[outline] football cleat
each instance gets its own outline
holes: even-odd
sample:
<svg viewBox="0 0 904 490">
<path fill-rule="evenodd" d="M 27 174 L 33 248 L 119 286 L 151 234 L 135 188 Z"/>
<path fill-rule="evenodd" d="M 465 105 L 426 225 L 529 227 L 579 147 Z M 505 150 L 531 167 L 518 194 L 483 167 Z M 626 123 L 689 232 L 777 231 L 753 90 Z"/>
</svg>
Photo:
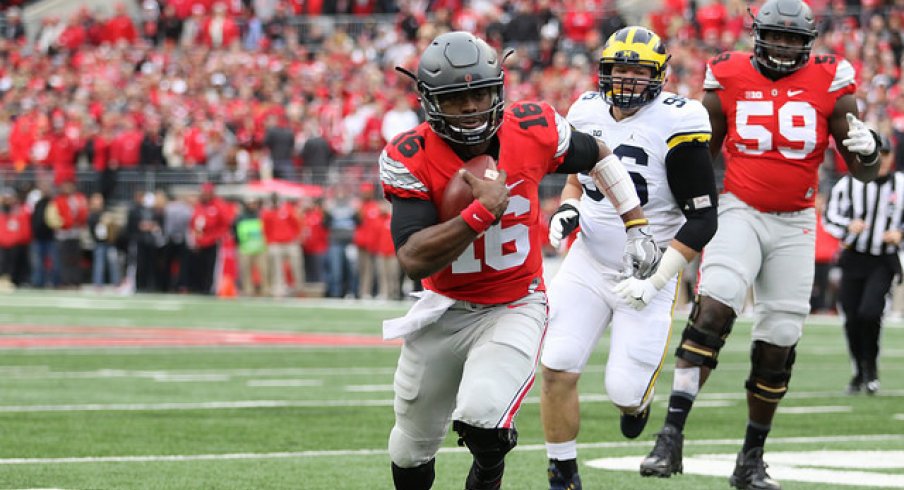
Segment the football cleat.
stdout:
<svg viewBox="0 0 904 490">
<path fill-rule="evenodd" d="M 620 428 L 622 433 L 626 438 L 633 439 L 638 437 L 643 431 L 648 421 L 651 409 L 649 404 L 643 411 L 638 414 L 628 414 L 622 413 L 620 419 Z"/>
<path fill-rule="evenodd" d="M 548 469 L 549 490 L 582 490 L 581 480 L 579 474 L 576 472 L 572 474 L 571 478 L 565 478 L 561 471 L 552 462 Z"/>
<path fill-rule="evenodd" d="M 729 481 L 732 486 L 738 489 L 745 490 L 781 490 L 781 485 L 775 480 L 770 477 L 766 471 L 767 466 L 763 460 L 763 448 L 758 447 L 750 449 L 747 453 L 739 452 L 737 457 L 736 466 L 734 472 Z"/>
<path fill-rule="evenodd" d="M 682 453 L 683 447 L 683 435 L 673 426 L 669 425 L 665 425 L 657 435 L 657 439 L 653 449 L 650 453 L 642 462 L 640 468 L 640 472 L 643 477 L 656 476 L 662 478 L 669 478 L 673 473 L 683 473 Z"/>
<path fill-rule="evenodd" d="M 854 395 L 860 393 L 863 387 L 863 380 L 861 375 L 857 374 L 852 378 L 844 390 L 845 394 Z"/>
</svg>

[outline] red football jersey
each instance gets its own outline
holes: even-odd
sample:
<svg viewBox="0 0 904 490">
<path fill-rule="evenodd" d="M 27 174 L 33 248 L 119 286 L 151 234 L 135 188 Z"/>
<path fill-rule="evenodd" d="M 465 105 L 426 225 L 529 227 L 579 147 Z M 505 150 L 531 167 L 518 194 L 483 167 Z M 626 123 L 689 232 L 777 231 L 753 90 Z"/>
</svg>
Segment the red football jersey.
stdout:
<svg viewBox="0 0 904 490">
<path fill-rule="evenodd" d="M 828 122 L 838 98 L 856 90 L 853 67 L 847 60 L 830 55 L 813 55 L 803 68 L 774 82 L 758 72 L 752 63 L 752 53 L 728 52 L 715 57 L 708 63 L 704 88 L 718 93 L 727 122 L 727 132 L 723 147 L 727 154 L 724 188 L 756 209 L 767 212 L 787 212 L 813 207 L 818 181 L 818 167 L 823 162 L 829 136 Z"/>
<path fill-rule="evenodd" d="M 473 242 L 452 264 L 424 280 L 424 287 L 455 299 L 484 304 L 507 303 L 520 298 L 532 291 L 543 290 L 541 249 L 544 238 L 539 225 L 540 211 L 538 188 L 543 176 L 555 170 L 562 162 L 570 141 L 571 131 L 567 122 L 546 103 L 519 102 L 505 110 L 503 123 L 497 134 L 501 146 L 496 167 L 507 172 L 507 185 L 510 190 L 510 201 L 502 220 Z M 438 208 L 447 183 L 464 163 L 440 136 L 433 132 L 426 122 L 415 129 L 399 134 L 385 148 L 380 158 L 382 187 L 386 196 L 429 200 Z"/>
</svg>

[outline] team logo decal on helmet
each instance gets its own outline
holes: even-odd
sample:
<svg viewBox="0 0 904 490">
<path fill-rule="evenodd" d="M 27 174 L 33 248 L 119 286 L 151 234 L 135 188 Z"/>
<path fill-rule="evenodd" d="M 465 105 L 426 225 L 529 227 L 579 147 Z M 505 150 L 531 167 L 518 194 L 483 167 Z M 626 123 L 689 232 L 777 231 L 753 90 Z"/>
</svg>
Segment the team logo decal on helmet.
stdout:
<svg viewBox="0 0 904 490">
<path fill-rule="evenodd" d="M 768 0 L 760 9 L 754 18 L 752 26 L 755 40 L 754 54 L 759 65 L 780 74 L 791 73 L 805 66 L 808 61 L 813 44 L 817 36 L 814 18 L 810 7 L 800 0 Z M 764 36 L 768 32 L 778 32 L 800 36 L 803 41 L 803 46 L 791 46 L 767 41 Z"/>
<path fill-rule="evenodd" d="M 599 89 L 605 101 L 609 104 L 625 109 L 635 108 L 647 104 L 658 96 L 665 80 L 667 63 L 670 57 L 667 53 L 660 37 L 650 30 L 640 26 L 633 26 L 620 29 L 611 35 L 604 46 L 599 64 Z M 612 76 L 614 65 L 632 65 L 650 68 L 650 76 L 646 78 Z"/>
<path fill-rule="evenodd" d="M 456 31 L 439 35 L 422 53 L 416 75 L 400 67 L 395 68 L 416 81 L 420 101 L 428 123 L 437 134 L 452 142 L 469 145 L 478 144 L 488 141 L 498 130 L 503 120 L 504 100 L 502 62 L 511 52 L 500 57 L 486 42 L 467 32 Z M 465 91 L 491 89 L 491 103 L 489 109 L 474 114 L 458 115 L 444 113 L 441 103 L 442 99 Z M 463 121 L 477 118 L 484 120 L 476 127 L 468 127 Z"/>
</svg>

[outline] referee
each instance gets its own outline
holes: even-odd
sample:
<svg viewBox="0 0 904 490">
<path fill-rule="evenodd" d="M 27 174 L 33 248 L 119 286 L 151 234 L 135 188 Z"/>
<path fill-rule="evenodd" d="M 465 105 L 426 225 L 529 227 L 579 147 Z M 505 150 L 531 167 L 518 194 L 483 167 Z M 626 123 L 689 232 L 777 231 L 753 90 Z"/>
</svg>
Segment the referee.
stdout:
<svg viewBox="0 0 904 490">
<path fill-rule="evenodd" d="M 863 183 L 846 174 L 833 187 L 826 207 L 824 224 L 826 231 L 840 239 L 845 247 L 838 262 L 842 272 L 839 296 L 845 319 L 844 327 L 855 373 L 845 391 L 854 395 L 862 390 L 873 396 L 879 389 L 877 364 L 881 323 L 887 295 L 896 275 L 900 280 L 902 271 L 898 253 L 902 237 L 902 216 L 904 212 L 904 173 L 894 171 L 894 156 L 890 140 L 882 136 L 880 148 L 880 169 L 876 181 Z"/>
</svg>

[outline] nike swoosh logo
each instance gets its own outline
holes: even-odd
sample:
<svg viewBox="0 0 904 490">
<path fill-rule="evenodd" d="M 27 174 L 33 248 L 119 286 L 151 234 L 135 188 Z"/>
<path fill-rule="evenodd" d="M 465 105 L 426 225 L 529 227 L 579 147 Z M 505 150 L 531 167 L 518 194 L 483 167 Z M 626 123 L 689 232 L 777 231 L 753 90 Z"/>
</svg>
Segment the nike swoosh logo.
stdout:
<svg viewBox="0 0 904 490">
<path fill-rule="evenodd" d="M 789 97 L 793 97 L 801 94 L 805 91 L 803 90 L 789 90 L 788 89 L 787 94 Z"/>
<path fill-rule="evenodd" d="M 520 184 L 524 182 L 524 179 L 522 179 L 518 181 L 511 184 L 506 184 L 506 187 L 509 191 L 513 189 Z"/>
<path fill-rule="evenodd" d="M 473 215 L 472 213 L 472 218 L 477 221 L 483 223 L 483 220 L 477 215 L 479 214 L 474 213 Z"/>
</svg>

